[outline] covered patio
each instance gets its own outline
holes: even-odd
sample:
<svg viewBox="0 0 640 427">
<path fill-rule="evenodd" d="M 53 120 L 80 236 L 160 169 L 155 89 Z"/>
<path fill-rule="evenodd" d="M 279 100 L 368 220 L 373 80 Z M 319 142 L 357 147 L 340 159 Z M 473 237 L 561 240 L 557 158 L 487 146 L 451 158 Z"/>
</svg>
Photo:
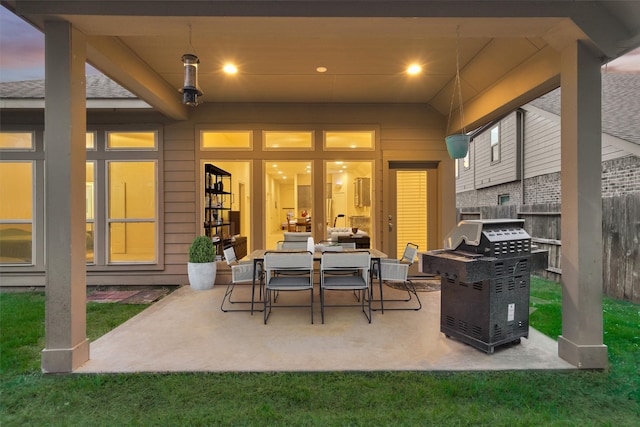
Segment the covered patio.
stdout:
<svg viewBox="0 0 640 427">
<path fill-rule="evenodd" d="M 440 291 L 419 293 L 424 307 L 419 311 L 375 311 L 372 323 L 368 323 L 358 308 L 327 309 L 326 324 L 320 322 L 319 303 L 315 307 L 315 324 L 310 323 L 308 309 L 293 309 L 275 308 L 266 326 L 261 312 L 224 312 L 218 308 L 226 286 L 216 285 L 213 290 L 195 291 L 187 286 L 182 287 L 117 328 L 91 343 L 90 359 L 74 372 L 81 373 L 172 372 L 301 371 L 370 371 L 431 370 L 435 371 L 488 370 L 565 370 L 576 368 L 557 355 L 557 342 L 530 327 L 528 339 L 522 339 L 521 343 L 497 347 L 494 354 L 489 355 L 461 342 L 446 338 L 440 331 Z M 402 292 L 385 287 L 386 298 L 402 297 Z M 241 299 L 249 295 L 246 287 L 236 296 Z M 337 298 L 348 299 L 353 295 L 344 295 Z M 298 298 L 291 295 L 281 295 L 286 298 Z"/>
<path fill-rule="evenodd" d="M 640 45 L 638 2 L 574 1 L 367 1 L 215 1 L 163 2 L 162 8 L 149 7 L 153 2 L 55 1 L 1 0 L 3 4 L 42 30 L 45 36 L 46 84 L 43 135 L 47 148 L 39 152 L 41 193 L 35 237 L 37 262 L 27 268 L 11 266 L 16 285 L 29 273 L 42 278 L 46 293 L 46 346 L 42 354 L 42 371 L 50 373 L 196 370 L 487 369 L 607 368 L 602 321 L 602 232 L 601 164 L 601 66 Z M 419 312 L 377 314 L 369 326 L 355 310 L 331 313 L 328 324 L 308 325 L 305 312 L 276 312 L 268 326 L 262 325 L 260 316 L 220 313 L 221 288 L 198 294 L 185 287 L 89 346 L 86 336 L 86 303 L 87 272 L 104 276 L 104 284 L 135 279 L 134 286 L 186 282 L 186 247 L 203 226 L 196 216 L 203 202 L 196 183 L 200 163 L 205 159 L 198 134 L 204 122 L 223 130 L 239 123 L 265 123 L 279 130 L 293 124 L 323 131 L 322 122 L 339 126 L 368 123 L 379 130 L 372 212 L 375 216 L 373 240 L 382 251 L 390 252 L 390 166 L 402 162 L 428 161 L 437 167 L 431 238 L 438 243 L 455 224 L 455 170 L 443 144 L 444 136 L 477 128 L 561 85 L 562 89 L 562 214 L 563 322 L 558 344 L 533 332 L 528 340 L 490 356 L 445 338 L 438 332 L 438 299 L 436 294 L 425 296 L 426 307 Z M 151 265 L 108 264 L 91 270 L 86 261 L 86 62 L 90 63 L 162 114 L 162 148 L 154 159 L 159 164 L 155 245 L 157 258 Z M 183 82 L 181 56 L 195 44 L 202 63 L 203 106 L 188 110 L 177 93 Z M 252 150 L 214 153 L 227 159 L 254 161 L 248 183 L 261 195 L 266 192 L 262 172 L 263 160 L 276 156 L 258 142 Z M 238 80 L 228 80 L 216 69 L 225 51 L 234 45 L 247 67 Z M 429 71 L 428 77 L 408 85 L 400 64 L 416 56 Z M 321 183 L 322 161 L 331 160 L 332 151 L 287 152 L 288 160 L 303 156 L 316 159 L 316 182 Z M 256 222 L 252 229 L 251 249 L 266 247 L 264 226 Z M 252 218 L 264 217 L 266 196 L 252 204 Z M 323 185 L 319 184 L 313 205 L 324 206 Z M 463 85 L 458 102 L 451 95 L 456 79 Z M 323 216 L 314 216 L 316 234 L 323 235 Z M 106 210 L 97 222 L 107 240 Z"/>
</svg>

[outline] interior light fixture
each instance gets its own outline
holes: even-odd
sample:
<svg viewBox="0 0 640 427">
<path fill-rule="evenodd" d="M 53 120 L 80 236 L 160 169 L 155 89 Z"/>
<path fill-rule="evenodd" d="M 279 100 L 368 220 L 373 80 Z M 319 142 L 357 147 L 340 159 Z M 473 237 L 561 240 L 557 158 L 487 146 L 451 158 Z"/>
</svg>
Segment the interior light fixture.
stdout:
<svg viewBox="0 0 640 427">
<path fill-rule="evenodd" d="M 327 67 L 321 66 L 320 66 L 316 68 L 316 71 L 319 73 L 324 73 L 328 71 Z"/>
<path fill-rule="evenodd" d="M 416 64 L 411 64 L 406 70 L 409 75 L 416 75 L 421 73 L 422 69 L 422 68 L 420 65 Z"/>
</svg>

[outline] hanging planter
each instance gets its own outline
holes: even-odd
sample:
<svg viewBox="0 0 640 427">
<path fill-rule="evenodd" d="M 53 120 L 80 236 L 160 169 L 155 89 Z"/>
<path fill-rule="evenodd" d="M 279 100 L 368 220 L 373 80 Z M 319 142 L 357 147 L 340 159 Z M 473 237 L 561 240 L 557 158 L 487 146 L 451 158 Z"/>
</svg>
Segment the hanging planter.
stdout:
<svg viewBox="0 0 640 427">
<path fill-rule="evenodd" d="M 463 102 L 461 91 L 460 66 L 459 63 L 459 26 L 456 31 L 456 76 L 453 89 L 449 117 L 447 125 L 447 131 L 449 128 L 453 111 L 453 107 L 455 98 L 456 90 L 457 89 L 459 98 L 458 100 L 460 112 L 460 124 L 462 128 L 462 133 L 450 135 L 445 138 L 447 149 L 450 157 L 454 159 L 463 158 L 467 155 L 470 141 L 470 136 L 466 134 L 464 123 Z"/>
<path fill-rule="evenodd" d="M 467 155 L 470 141 L 470 136 L 466 134 L 456 134 L 445 137 L 445 140 L 448 152 L 450 157 L 454 159 L 464 158 Z"/>
</svg>

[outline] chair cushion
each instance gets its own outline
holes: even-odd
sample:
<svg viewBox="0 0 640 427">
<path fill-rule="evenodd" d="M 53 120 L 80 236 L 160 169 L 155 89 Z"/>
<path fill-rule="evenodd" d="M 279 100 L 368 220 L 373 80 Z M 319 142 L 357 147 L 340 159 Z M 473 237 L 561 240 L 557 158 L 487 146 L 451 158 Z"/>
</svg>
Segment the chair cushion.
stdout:
<svg viewBox="0 0 640 427">
<path fill-rule="evenodd" d="M 367 282 L 360 276 L 347 276 L 343 275 L 337 276 L 332 276 L 329 274 L 325 274 L 322 285 L 323 288 L 328 289 L 332 289 L 336 290 L 341 289 L 367 289 Z"/>
<path fill-rule="evenodd" d="M 267 289 L 276 290 L 307 290 L 312 288 L 313 286 L 309 276 L 277 276 L 269 279 L 267 285 Z"/>
</svg>

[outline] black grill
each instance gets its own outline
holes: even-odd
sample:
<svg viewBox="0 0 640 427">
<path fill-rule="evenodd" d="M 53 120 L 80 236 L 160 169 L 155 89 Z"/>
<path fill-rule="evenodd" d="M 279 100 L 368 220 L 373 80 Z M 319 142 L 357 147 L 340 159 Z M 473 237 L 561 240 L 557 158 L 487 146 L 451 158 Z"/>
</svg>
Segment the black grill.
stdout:
<svg viewBox="0 0 640 427">
<path fill-rule="evenodd" d="M 472 220 L 462 221 L 445 239 L 445 249 L 420 253 L 420 268 L 422 272 L 441 275 L 441 331 L 448 337 L 453 337 L 488 353 L 493 353 L 496 346 L 519 341 L 521 337 L 528 337 L 529 319 L 529 303 L 531 238 L 523 228 L 524 220 Z"/>
</svg>

